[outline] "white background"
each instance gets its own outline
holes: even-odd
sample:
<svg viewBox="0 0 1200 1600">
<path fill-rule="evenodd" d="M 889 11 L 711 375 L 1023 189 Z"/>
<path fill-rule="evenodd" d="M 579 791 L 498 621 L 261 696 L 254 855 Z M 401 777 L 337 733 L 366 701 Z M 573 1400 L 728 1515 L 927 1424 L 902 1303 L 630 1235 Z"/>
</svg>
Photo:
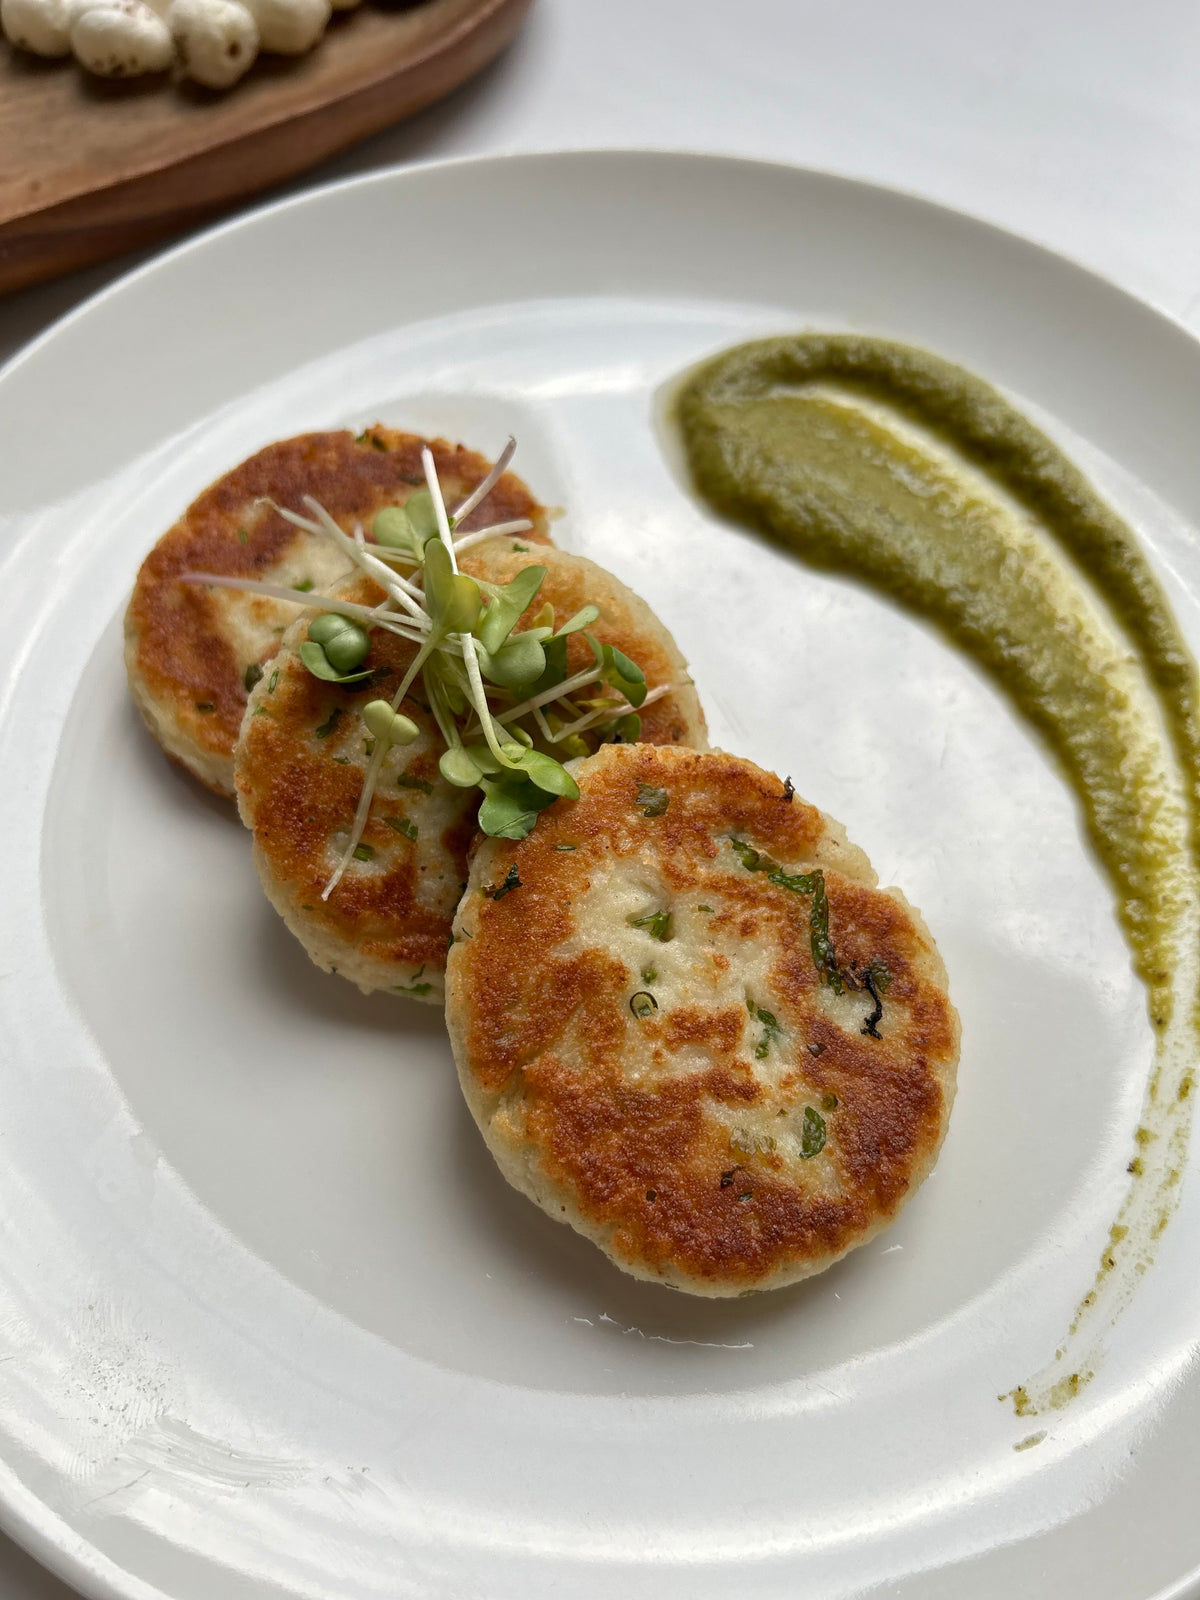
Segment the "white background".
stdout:
<svg viewBox="0 0 1200 1600">
<path fill-rule="evenodd" d="M 1008 0 L 1001 6 L 967 0 L 709 0 L 539 0 L 518 42 L 484 77 L 431 111 L 312 173 L 299 187 L 399 162 L 495 152 L 607 146 L 686 148 L 769 157 L 887 183 L 956 206 L 1045 243 L 1092 267 L 1200 331 L 1200 5 L 1176 0 Z M 138 256 L 0 301 L 0 359 L 4 359 L 129 266 Z M 0 1541 L 0 1592 L 6 1600 L 70 1600 L 70 1590 Z"/>
</svg>

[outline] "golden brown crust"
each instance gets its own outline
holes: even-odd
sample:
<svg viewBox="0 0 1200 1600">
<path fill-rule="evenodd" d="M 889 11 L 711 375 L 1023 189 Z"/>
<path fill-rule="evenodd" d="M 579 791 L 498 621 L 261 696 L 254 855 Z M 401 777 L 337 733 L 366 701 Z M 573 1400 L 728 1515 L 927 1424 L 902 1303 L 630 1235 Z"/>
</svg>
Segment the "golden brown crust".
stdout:
<svg viewBox="0 0 1200 1600">
<path fill-rule="evenodd" d="M 930 1169 L 942 1140 L 953 1095 L 958 1029 L 938 954 L 917 916 L 897 893 L 877 890 L 868 864 L 831 822 L 751 763 L 725 754 L 633 746 L 604 749 L 576 769 L 582 799 L 555 804 L 522 842 L 485 840 L 474 863 L 447 972 L 448 1019 L 465 1094 L 507 1177 L 595 1241 L 624 1269 L 703 1294 L 731 1294 L 786 1283 L 820 1270 L 884 1225 Z M 838 966 L 856 982 L 873 961 L 890 972 L 878 1040 L 861 1031 L 873 1004 L 865 987 L 836 997 L 813 962 L 811 898 L 748 869 L 728 841 L 731 835 L 770 855 L 791 874 L 822 869 Z M 673 937 L 656 945 L 628 929 L 627 906 L 671 909 Z M 823 1151 L 802 1154 L 805 1108 L 819 1113 L 827 1135 Z M 636 797 L 643 783 L 668 792 L 666 813 L 648 818 Z M 639 1020 L 629 1009 L 636 990 L 656 994 L 660 1008 Z M 514 866 L 522 886 L 496 900 L 488 895 Z M 750 1003 L 769 1012 L 777 1025 L 768 1042 Z"/>
<path fill-rule="evenodd" d="M 463 498 L 490 470 L 491 462 L 464 447 L 375 425 L 357 438 L 347 430 L 308 434 L 270 444 L 210 485 L 154 547 L 140 569 L 126 615 L 126 660 L 133 694 L 152 732 L 170 753 L 218 792 L 233 793 L 232 755 L 247 702 L 246 668 L 270 658 L 297 611 L 287 602 L 181 584 L 180 575 L 196 570 L 286 584 L 315 578 L 319 586 L 349 565 L 330 543 L 298 530 L 260 501 L 265 496 L 290 509 L 303 510 L 303 497 L 313 495 L 347 532 L 359 521 L 367 528 L 378 509 L 401 502 L 425 482 L 420 449 L 428 442 L 449 503 Z M 483 505 L 463 521 L 462 531 L 524 517 L 535 523 L 522 542 L 550 544 L 545 511 L 516 476 L 506 473 Z"/>
<path fill-rule="evenodd" d="M 392 697 L 413 656 L 412 645 L 376 630 L 365 665 L 375 672 L 367 687 L 344 688 L 317 680 L 302 666 L 297 651 L 308 630 L 304 619 L 292 629 L 250 702 L 236 754 L 236 781 L 242 818 L 255 834 L 255 862 L 271 900 L 320 966 L 344 973 L 365 988 L 387 987 L 411 994 L 414 983 L 430 986 L 414 997 L 439 1002 L 453 914 L 465 883 L 480 791 L 456 789 L 441 778 L 437 763 L 442 744 L 417 682 L 402 707 L 422 731 L 416 744 L 390 752 L 363 837 L 372 859 L 353 863 L 327 902 L 320 899 L 361 794 L 367 738 L 358 714 L 367 700 Z M 593 630 L 598 640 L 615 644 L 643 666 L 650 686 L 673 682 L 678 687 L 647 711 L 645 737 L 705 744 L 704 720 L 686 669 L 669 635 L 643 602 L 594 564 L 548 546 L 529 553 L 521 540 L 498 539 L 470 549 L 461 558 L 462 570 L 501 584 L 532 563 L 549 569 L 532 611 L 550 600 L 561 625 L 590 598 L 599 600 L 604 613 Z M 365 604 L 377 604 L 383 592 L 364 576 L 340 585 L 338 595 Z M 570 662 L 583 665 L 593 658 L 582 637 L 571 638 Z M 397 821 L 417 826 L 415 842 L 397 829 Z"/>
</svg>

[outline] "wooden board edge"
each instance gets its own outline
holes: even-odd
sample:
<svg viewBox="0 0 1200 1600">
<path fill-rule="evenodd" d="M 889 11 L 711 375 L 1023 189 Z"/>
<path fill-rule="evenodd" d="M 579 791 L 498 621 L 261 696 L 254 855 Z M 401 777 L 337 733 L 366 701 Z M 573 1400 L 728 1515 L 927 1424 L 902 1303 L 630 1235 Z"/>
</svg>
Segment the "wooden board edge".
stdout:
<svg viewBox="0 0 1200 1600">
<path fill-rule="evenodd" d="M 378 77 L 346 95 L 325 102 L 298 116 L 263 125 L 242 136 L 169 167 L 148 170 L 118 184 L 18 216 L 0 225 L 0 295 L 12 292 L 139 247 L 212 218 L 239 200 L 265 191 L 444 98 L 485 68 L 511 43 L 533 0 L 500 0 L 481 20 L 450 31 L 398 70 L 383 69 Z"/>
</svg>

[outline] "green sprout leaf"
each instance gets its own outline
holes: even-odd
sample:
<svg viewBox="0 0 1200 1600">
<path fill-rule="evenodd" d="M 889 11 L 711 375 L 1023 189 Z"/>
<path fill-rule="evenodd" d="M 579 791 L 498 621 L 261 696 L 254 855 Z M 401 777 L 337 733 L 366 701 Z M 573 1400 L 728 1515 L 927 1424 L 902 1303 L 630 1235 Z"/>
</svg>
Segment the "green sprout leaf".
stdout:
<svg viewBox="0 0 1200 1600">
<path fill-rule="evenodd" d="M 324 613 L 310 622 L 307 640 L 300 645 L 299 653 L 306 668 L 315 676 L 323 680 L 343 683 L 356 682 L 370 676 L 370 670 L 356 671 L 370 651 L 369 633 L 352 620 L 338 613 Z"/>
<path fill-rule="evenodd" d="M 456 787 L 469 788 L 478 784 L 483 774 L 482 770 L 466 749 L 460 746 L 444 750 L 439 760 L 439 770 L 445 780 Z"/>
<path fill-rule="evenodd" d="M 499 650 L 540 589 L 547 571 L 545 566 L 534 565 L 522 569 L 509 584 L 499 589 L 491 599 L 478 627 L 478 637 L 485 650 L 494 655 Z"/>
<path fill-rule="evenodd" d="M 419 727 L 411 719 L 394 709 L 387 700 L 377 699 L 368 703 L 362 710 L 362 719 L 368 730 L 377 740 L 385 740 L 391 744 L 404 746 L 413 743 L 420 735 Z"/>
<path fill-rule="evenodd" d="M 425 546 L 424 565 L 425 595 L 436 633 L 443 635 L 470 632 L 478 619 L 482 606 L 482 596 L 478 585 L 467 575 L 454 573 L 448 548 L 440 539 L 430 539 Z"/>
<path fill-rule="evenodd" d="M 372 676 L 371 669 L 347 673 L 338 671 L 331 663 L 320 645 L 310 640 L 306 640 L 300 644 L 298 653 L 304 665 L 311 674 L 321 680 L 341 684 L 351 684 L 360 682 Z"/>
<path fill-rule="evenodd" d="M 554 801 L 555 796 L 541 789 L 530 779 L 521 774 L 495 781 L 484 778 L 481 782 L 485 797 L 479 812 L 479 824 L 482 831 L 489 836 L 513 839 L 522 839 L 531 832 L 539 813 Z"/>
<path fill-rule="evenodd" d="M 531 693 L 540 694 L 564 681 L 567 675 L 567 639 L 559 634 L 544 642 L 543 648 L 545 668 L 541 676 L 531 688 Z"/>
<path fill-rule="evenodd" d="M 410 550 L 419 555 L 421 547 L 417 542 L 414 527 L 407 512 L 402 506 L 388 506 L 377 512 L 372 524 L 372 534 L 376 543 L 387 548 Z"/>
<path fill-rule="evenodd" d="M 610 645 L 604 645 L 606 681 L 623 693 L 633 707 L 640 707 L 648 692 L 644 675 L 639 667 L 620 651 Z"/>
<path fill-rule="evenodd" d="M 805 1106 L 801 1136 L 801 1157 L 808 1160 L 820 1153 L 826 1142 L 826 1121 L 813 1106 Z"/>
<path fill-rule="evenodd" d="M 408 497 L 402 508 L 411 527 L 414 538 L 414 547 L 419 554 L 429 540 L 438 535 L 439 530 L 432 497 L 427 487 L 421 487 Z"/>
<path fill-rule="evenodd" d="M 667 910 L 659 910 L 640 917 L 631 917 L 627 919 L 629 926 L 646 930 L 652 938 L 660 942 L 669 942 L 673 936 L 673 914 Z"/>
<path fill-rule="evenodd" d="M 513 635 L 494 653 L 481 642 L 476 646 L 481 671 L 486 679 L 507 688 L 527 691 L 542 678 L 545 667 L 545 653 L 536 629 Z"/>
<path fill-rule="evenodd" d="M 638 788 L 635 804 L 647 818 L 656 818 L 665 815 L 669 805 L 669 796 L 666 789 L 641 782 Z"/>
<path fill-rule="evenodd" d="M 445 751 L 439 761 L 439 768 L 445 780 L 459 787 L 472 787 L 480 782 L 481 777 L 499 774 L 504 770 L 485 744 L 456 748 Z"/>
<path fill-rule="evenodd" d="M 560 639 L 585 628 L 599 619 L 601 610 L 593 604 L 589 604 L 576 613 L 555 632 L 553 638 Z"/>
<path fill-rule="evenodd" d="M 522 771 L 542 790 L 556 797 L 578 799 L 580 791 L 575 781 L 560 763 L 551 756 L 529 749 L 524 752 L 519 758 Z"/>
</svg>

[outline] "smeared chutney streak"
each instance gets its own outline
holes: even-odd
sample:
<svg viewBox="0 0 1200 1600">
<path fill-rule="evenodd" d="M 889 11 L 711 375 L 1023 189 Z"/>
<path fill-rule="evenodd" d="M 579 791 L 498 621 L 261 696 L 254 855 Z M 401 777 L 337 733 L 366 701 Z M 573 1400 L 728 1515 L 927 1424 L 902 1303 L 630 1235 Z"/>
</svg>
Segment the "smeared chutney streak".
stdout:
<svg viewBox="0 0 1200 1600">
<path fill-rule="evenodd" d="M 1144 1171 L 1158 1199 L 1142 1201 L 1148 1233 L 1130 1229 L 1129 1273 L 1148 1259 L 1149 1237 L 1169 1215 L 1186 1129 L 1196 1024 L 1194 984 L 1180 975 L 1190 961 L 1200 786 L 1200 722 L 1195 665 L 1159 585 L 1131 531 L 1049 439 L 980 379 L 924 351 L 865 337 L 815 334 L 766 340 L 731 349 L 691 375 L 679 393 L 677 417 L 694 485 L 712 506 L 818 567 L 855 576 L 932 622 L 984 667 L 1054 749 L 1079 799 L 1089 837 L 1116 891 L 1119 915 L 1147 993 L 1160 1048 L 1147 1099 L 1147 1122 L 1159 1105 L 1175 1108 L 1154 1173 Z M 1165 740 L 1129 700 L 1130 676 L 1143 707 L 1160 712 Z M 1115 1250 L 1106 1252 L 1100 1277 L 1122 1265 Z M 1097 1302 L 1098 1282 L 1072 1329 Z M 1131 649 L 1137 660 L 1132 672 L 1120 658 Z M 977 473 L 1003 493 L 992 499 Z M 1137 1209 L 1132 1191 L 1121 1217 Z"/>
</svg>

